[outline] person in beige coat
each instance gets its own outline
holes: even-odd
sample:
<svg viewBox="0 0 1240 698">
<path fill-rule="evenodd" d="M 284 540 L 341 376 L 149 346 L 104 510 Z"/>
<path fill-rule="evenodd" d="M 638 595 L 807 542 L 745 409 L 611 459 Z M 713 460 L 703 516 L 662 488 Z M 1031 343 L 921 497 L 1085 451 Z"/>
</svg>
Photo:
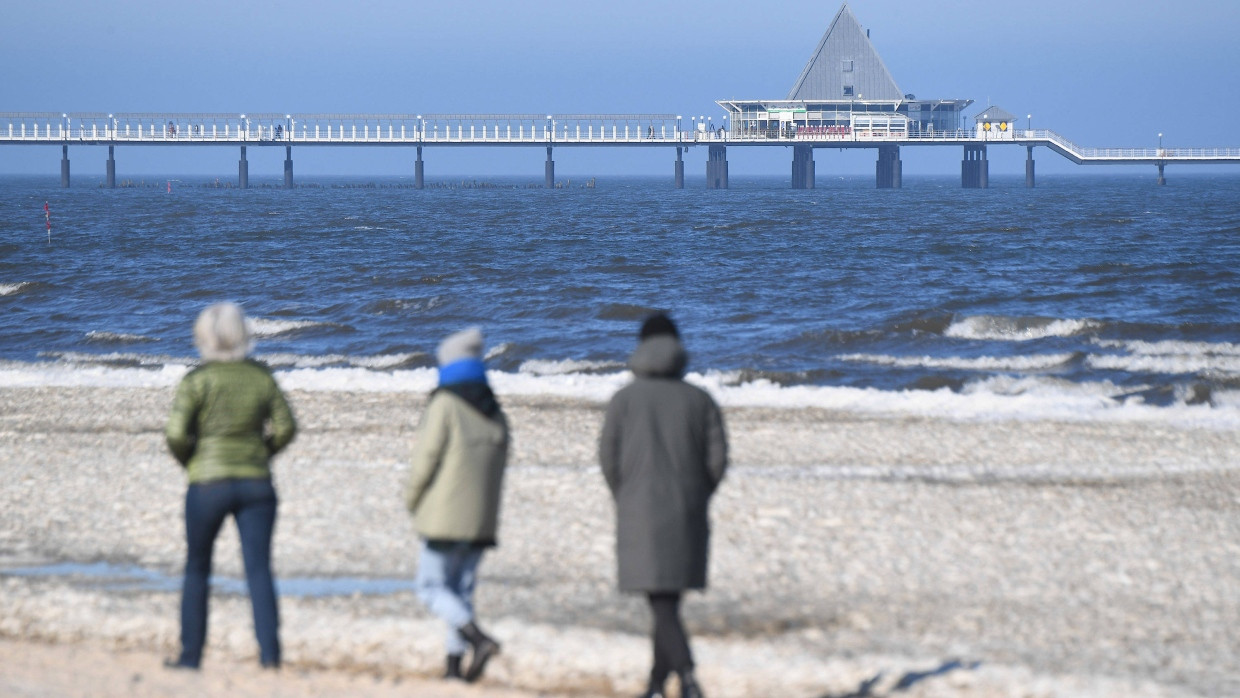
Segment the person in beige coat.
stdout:
<svg viewBox="0 0 1240 698">
<path fill-rule="evenodd" d="M 422 542 L 416 581 L 417 594 L 428 608 L 448 625 L 446 678 L 476 681 L 482 674 L 488 661 L 500 651 L 500 645 L 479 628 L 474 617 L 473 598 L 478 566 L 485 550 L 496 545 L 503 474 L 507 462 L 509 434 L 506 418 L 487 382 L 482 356 L 483 340 L 480 330 L 471 328 L 447 337 L 438 347 L 439 385 L 432 393 L 416 434 L 406 503 Z M 469 667 L 462 673 L 463 656 L 472 649 Z"/>
</svg>

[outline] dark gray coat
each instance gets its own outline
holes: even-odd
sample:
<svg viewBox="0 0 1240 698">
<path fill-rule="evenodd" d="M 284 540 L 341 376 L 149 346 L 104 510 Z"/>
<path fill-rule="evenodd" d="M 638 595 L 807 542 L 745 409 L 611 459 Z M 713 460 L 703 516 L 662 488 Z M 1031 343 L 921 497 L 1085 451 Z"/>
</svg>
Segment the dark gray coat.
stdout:
<svg viewBox="0 0 1240 698">
<path fill-rule="evenodd" d="M 616 393 L 607 409 L 600 444 L 600 465 L 616 504 L 619 587 L 625 591 L 676 591 L 706 587 L 709 540 L 708 501 L 724 475 L 727 463 L 726 433 L 720 409 L 706 392 L 681 380 L 688 359 L 679 341 L 669 335 L 657 335 L 642 342 L 629 360 L 636 380 Z"/>
</svg>

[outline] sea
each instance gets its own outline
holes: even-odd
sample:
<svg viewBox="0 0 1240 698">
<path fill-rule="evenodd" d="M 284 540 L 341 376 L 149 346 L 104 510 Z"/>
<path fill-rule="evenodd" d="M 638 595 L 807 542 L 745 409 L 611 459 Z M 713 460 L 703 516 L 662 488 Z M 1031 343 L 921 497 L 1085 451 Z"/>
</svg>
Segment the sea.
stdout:
<svg viewBox="0 0 1240 698">
<path fill-rule="evenodd" d="M 457 176 L 415 190 L 411 177 L 300 177 L 294 190 L 255 177 L 246 191 L 203 175 L 136 177 L 115 190 L 81 175 L 65 190 L 56 176 L 0 176 L 0 386 L 172 386 L 197 361 L 191 323 L 208 303 L 240 302 L 250 319 L 256 357 L 270 365 L 286 390 L 423 391 L 435 387 L 435 345 L 450 332 L 475 325 L 484 331 L 491 382 L 502 395 L 548 395 L 602 402 L 630 378 L 625 365 L 645 316 L 666 310 L 678 324 L 690 358 L 688 380 L 707 388 L 723 405 L 834 410 L 969 420 L 1036 419 L 1172 423 L 1216 429 L 1240 428 L 1240 173 L 1175 174 L 1160 187 L 1151 172 L 1045 175 L 1029 190 L 1022 177 L 993 177 L 987 190 L 965 190 L 956 176 L 905 177 L 903 189 L 877 190 L 872 177 L 820 177 L 814 190 L 792 190 L 786 177 L 733 177 L 728 190 L 710 190 L 691 177 L 682 191 L 667 177 L 598 177 L 544 189 L 540 178 Z"/>
</svg>

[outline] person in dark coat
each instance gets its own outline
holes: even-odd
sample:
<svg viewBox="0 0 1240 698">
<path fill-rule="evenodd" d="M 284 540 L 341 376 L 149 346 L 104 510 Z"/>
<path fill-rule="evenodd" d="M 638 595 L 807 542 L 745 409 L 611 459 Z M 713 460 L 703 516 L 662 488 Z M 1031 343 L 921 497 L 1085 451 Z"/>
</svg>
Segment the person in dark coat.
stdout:
<svg viewBox="0 0 1240 698">
<path fill-rule="evenodd" d="M 653 639 L 654 659 L 645 698 L 662 698 L 667 677 L 676 672 L 684 698 L 702 698 L 702 693 L 693 673 L 692 655 L 680 615 L 680 602 L 684 590 L 706 588 L 710 529 L 708 515 L 709 500 L 723 478 L 727 464 L 727 444 L 722 412 L 708 393 L 682 380 L 688 359 L 675 324 L 664 314 L 649 317 L 642 325 L 639 345 L 628 362 L 636 378 L 612 397 L 607 409 L 598 450 L 602 471 L 616 504 L 618 581 L 621 591 L 646 593 L 654 616 Z"/>
</svg>

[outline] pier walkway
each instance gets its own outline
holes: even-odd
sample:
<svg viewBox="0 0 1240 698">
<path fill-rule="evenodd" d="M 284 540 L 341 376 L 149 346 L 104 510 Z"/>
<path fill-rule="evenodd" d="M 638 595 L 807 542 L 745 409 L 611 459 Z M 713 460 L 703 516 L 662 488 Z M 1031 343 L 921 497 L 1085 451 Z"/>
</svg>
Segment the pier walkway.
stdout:
<svg viewBox="0 0 1240 698">
<path fill-rule="evenodd" d="M 727 188 L 726 147 L 794 147 L 793 187 L 813 188 L 813 148 L 878 148 L 877 183 L 882 188 L 901 187 L 899 146 L 963 146 L 962 183 L 965 187 L 987 187 L 986 147 L 1018 145 L 1028 147 L 1027 184 L 1033 186 L 1033 147 L 1044 146 L 1077 164 L 1144 164 L 1157 166 L 1162 184 L 1164 165 L 1240 163 L 1240 148 L 1100 148 L 1080 146 L 1052 130 L 1013 130 L 985 135 L 973 130 L 915 132 L 855 129 L 829 132 L 807 129 L 744 132 L 714 125 L 709 119 L 668 114 L 253 114 L 0 112 L 0 145 L 62 145 L 62 186 L 68 186 L 68 147 L 83 145 L 108 147 L 108 186 L 115 186 L 115 146 L 181 146 L 228 145 L 240 147 L 239 185 L 248 186 L 247 147 L 285 146 L 285 185 L 292 187 L 292 146 L 403 146 L 417 148 L 417 186 L 422 186 L 422 147 L 436 146 L 547 147 L 546 183 L 552 187 L 554 172 L 553 147 L 676 147 L 676 186 L 683 187 L 683 149 L 697 145 L 710 147 L 707 169 L 708 188 Z"/>
</svg>

